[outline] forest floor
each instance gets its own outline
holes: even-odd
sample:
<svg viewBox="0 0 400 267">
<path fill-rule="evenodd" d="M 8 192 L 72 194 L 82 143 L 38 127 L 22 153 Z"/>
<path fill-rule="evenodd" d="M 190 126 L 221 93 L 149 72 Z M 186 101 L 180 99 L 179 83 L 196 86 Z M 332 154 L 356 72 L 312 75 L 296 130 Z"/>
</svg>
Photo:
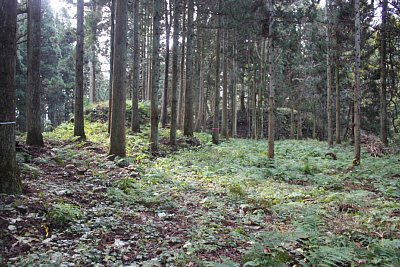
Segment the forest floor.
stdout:
<svg viewBox="0 0 400 267">
<path fill-rule="evenodd" d="M 19 266 L 262 266 L 400 266 L 400 154 L 372 157 L 364 150 L 361 167 L 352 168 L 352 148 L 344 144 L 330 148 L 324 143 L 315 141 L 279 141 L 276 145 L 276 158 L 272 161 L 266 159 L 267 142 L 233 139 L 214 146 L 207 135 L 197 136 L 202 145 L 194 140 L 183 140 L 181 149 L 174 152 L 162 147 L 162 157 L 153 158 L 148 155 L 144 139 L 147 132 L 128 138 L 128 158 L 111 160 L 107 157 L 106 130 L 99 124 L 89 124 L 88 142 L 77 142 L 70 138 L 72 125 L 65 125 L 53 134 L 47 135 L 45 148 L 36 148 L 23 145 L 18 155 L 25 189 L 22 196 L 0 196 L 0 265 Z M 334 153 L 336 160 L 326 153 Z"/>
</svg>

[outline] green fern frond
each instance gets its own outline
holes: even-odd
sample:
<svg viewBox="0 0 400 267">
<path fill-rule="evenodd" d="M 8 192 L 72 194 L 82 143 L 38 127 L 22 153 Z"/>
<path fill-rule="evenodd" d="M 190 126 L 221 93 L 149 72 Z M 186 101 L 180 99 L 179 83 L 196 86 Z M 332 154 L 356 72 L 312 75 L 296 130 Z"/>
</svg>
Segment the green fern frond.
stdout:
<svg viewBox="0 0 400 267">
<path fill-rule="evenodd" d="M 309 262 L 313 266 L 329 267 L 344 266 L 352 262 L 355 256 L 354 248 L 348 247 L 336 247 L 320 246 L 314 250 L 309 253 L 306 257 Z"/>
<path fill-rule="evenodd" d="M 378 266 L 400 266 L 400 239 L 390 240 L 386 239 L 372 245 L 372 255 L 371 253 L 372 262 L 373 262 L 380 265 Z"/>
<path fill-rule="evenodd" d="M 227 258 L 223 257 L 221 257 L 222 261 L 222 263 L 218 262 L 206 262 L 206 266 L 209 267 L 239 267 L 240 265 L 240 264 L 233 261 Z"/>
</svg>

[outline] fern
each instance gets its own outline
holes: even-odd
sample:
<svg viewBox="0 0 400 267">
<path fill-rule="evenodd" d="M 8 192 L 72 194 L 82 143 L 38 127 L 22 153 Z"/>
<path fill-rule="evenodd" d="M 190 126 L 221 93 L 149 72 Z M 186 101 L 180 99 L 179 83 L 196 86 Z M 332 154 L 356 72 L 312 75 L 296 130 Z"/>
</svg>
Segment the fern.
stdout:
<svg viewBox="0 0 400 267">
<path fill-rule="evenodd" d="M 227 258 L 223 257 L 221 257 L 222 261 L 222 263 L 218 262 L 207 262 L 205 263 L 207 267 L 239 267 L 240 265 L 240 264 L 233 261 Z"/>
<path fill-rule="evenodd" d="M 245 255 L 243 261 L 246 263 L 242 266 L 256 266 L 260 267 L 267 266 L 286 266 L 286 263 L 293 262 L 293 255 L 291 254 L 297 245 L 299 240 L 302 238 L 302 235 L 296 232 L 264 232 L 254 244 L 251 250 Z"/>
<path fill-rule="evenodd" d="M 372 263 L 377 264 L 380 266 L 400 266 L 400 240 L 398 239 L 392 240 L 388 240 L 386 239 L 372 245 L 372 253 L 370 256 L 372 260 Z"/>
<path fill-rule="evenodd" d="M 306 257 L 310 266 L 314 266 L 329 267 L 344 266 L 349 264 L 353 261 L 355 254 L 354 249 L 350 247 L 338 247 L 320 246 L 315 249 L 309 253 Z"/>
</svg>

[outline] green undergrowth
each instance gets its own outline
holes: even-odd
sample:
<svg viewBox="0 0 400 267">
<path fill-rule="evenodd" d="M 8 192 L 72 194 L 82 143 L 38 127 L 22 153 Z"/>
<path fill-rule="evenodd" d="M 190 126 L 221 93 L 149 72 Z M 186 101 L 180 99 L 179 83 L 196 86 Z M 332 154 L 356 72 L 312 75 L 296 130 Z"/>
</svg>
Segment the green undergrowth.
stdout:
<svg viewBox="0 0 400 267">
<path fill-rule="evenodd" d="M 196 206 L 204 211 L 197 214 L 197 225 L 191 229 L 192 239 L 184 252 L 176 257 L 177 261 L 186 263 L 195 262 L 200 266 L 234 266 L 229 259 L 203 262 L 196 255 L 206 251 L 210 252 L 245 242 L 253 244 L 246 249 L 240 262 L 236 262 L 237 266 L 292 266 L 297 264 L 304 266 L 398 266 L 400 261 L 399 238 L 400 230 L 399 205 L 400 179 L 399 155 L 389 155 L 377 159 L 363 152 L 362 165 L 356 168 L 352 168 L 352 148 L 344 145 L 331 148 L 324 143 L 313 141 L 279 141 L 276 145 L 276 156 L 274 160 L 267 160 L 267 142 L 234 139 L 216 146 L 207 145 L 196 151 L 187 149 L 149 163 L 141 180 L 120 181 L 109 192 L 109 196 L 116 201 L 151 206 L 160 206 L 162 202 L 174 206 L 180 205 L 175 198 L 190 199 Z M 235 221 L 233 228 L 224 226 L 228 218 Z M 326 154 L 334 153 L 337 160 Z M 219 235 L 225 235 L 225 240 L 218 239 Z"/>
<path fill-rule="evenodd" d="M 91 122 L 85 119 L 85 126 L 86 142 L 79 142 L 79 137 L 73 136 L 74 123 L 69 122 L 61 125 L 51 132 L 46 132 L 44 135 L 47 140 L 54 143 L 62 142 L 71 144 L 71 147 L 77 148 L 77 149 L 89 146 L 88 143 L 93 143 L 93 147 L 101 148 L 107 152 L 109 147 L 109 136 L 107 124 L 99 122 Z M 140 133 L 133 133 L 128 129 L 126 129 L 126 143 L 127 157 L 133 159 L 134 161 L 141 160 L 148 160 L 150 156 L 149 151 L 149 144 L 150 128 L 147 124 L 142 126 Z M 180 131 L 177 132 L 178 140 L 178 144 L 179 148 L 188 148 L 210 143 L 211 139 L 208 135 L 200 133 L 196 133 L 194 138 L 183 137 Z M 172 151 L 169 145 L 169 138 L 170 130 L 161 128 L 159 131 L 159 138 L 160 142 L 159 147 L 159 155 L 165 155 L 171 153 Z"/>
<path fill-rule="evenodd" d="M 127 158 L 117 158 L 112 162 L 106 159 L 109 135 L 105 124 L 87 121 L 85 125 L 87 142 L 75 142 L 72 123 L 63 124 L 53 132 L 45 134 L 48 141 L 63 144 L 52 149 L 52 159 L 62 165 L 72 163 L 90 170 L 90 179 L 106 186 L 104 197 L 116 211 L 127 207 L 138 214 L 152 214 L 152 222 L 171 224 L 174 231 L 160 239 L 162 251 L 159 258 L 150 259 L 158 264 L 150 266 L 400 266 L 400 155 L 386 155 L 377 159 L 363 151 L 361 165 L 355 168 L 351 165 L 353 157 L 352 147 L 345 145 L 330 147 L 325 143 L 310 140 L 302 141 L 286 140 L 276 142 L 275 159 L 267 160 L 267 142 L 260 141 L 232 139 L 217 146 L 212 144 L 208 134 L 196 134 L 197 145 L 192 145 L 193 140 L 179 136 L 180 146 L 176 152 L 168 147 L 169 129 L 160 129 L 160 157 L 150 156 L 148 143 L 149 127 L 144 125 L 141 133 L 131 133 L 127 129 Z M 53 224 L 62 227 L 72 224 L 86 214 L 79 207 L 61 203 L 54 206 L 48 215 Z M 139 226 L 151 233 L 157 235 L 158 228 L 147 224 Z"/>
</svg>

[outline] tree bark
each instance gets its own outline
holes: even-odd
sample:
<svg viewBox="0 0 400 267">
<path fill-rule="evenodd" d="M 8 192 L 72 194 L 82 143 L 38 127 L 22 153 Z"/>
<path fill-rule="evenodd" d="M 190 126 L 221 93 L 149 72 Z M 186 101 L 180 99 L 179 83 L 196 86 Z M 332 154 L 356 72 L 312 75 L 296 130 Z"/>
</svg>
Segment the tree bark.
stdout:
<svg viewBox="0 0 400 267">
<path fill-rule="evenodd" d="M 215 144 L 219 144 L 219 116 L 220 88 L 220 53 L 221 31 L 221 21 L 220 16 L 221 0 L 218 0 L 217 28 L 216 49 L 216 63 L 215 81 L 214 104 L 214 114 L 213 118 L 212 135 L 212 142 Z"/>
<path fill-rule="evenodd" d="M 135 133 L 140 132 L 139 110 L 138 105 L 139 98 L 138 96 L 139 88 L 140 80 L 139 82 L 140 76 L 140 55 L 139 32 L 139 0 L 133 0 L 133 14 L 134 18 L 133 33 L 133 63 L 132 78 L 133 82 L 132 91 L 132 103 L 131 126 L 131 131 Z"/>
<path fill-rule="evenodd" d="M 290 115 L 290 139 L 294 139 L 295 127 L 295 120 L 294 109 L 292 105 L 294 104 L 292 103 L 291 102 Z"/>
<path fill-rule="evenodd" d="M 188 0 L 184 0 L 183 3 L 182 25 L 182 37 L 181 35 L 182 41 L 181 45 L 180 72 L 180 88 L 178 104 L 178 117 L 177 128 L 182 129 L 183 124 L 184 120 L 185 102 L 185 90 L 186 86 L 185 71 L 186 71 L 185 66 L 185 54 L 186 36 L 185 32 L 187 31 L 186 24 L 186 5 Z"/>
<path fill-rule="evenodd" d="M 95 0 L 92 0 L 91 3 L 92 11 L 91 9 L 90 32 L 91 41 L 90 46 L 90 52 L 89 69 L 90 67 L 89 76 L 90 76 L 89 81 L 89 103 L 93 103 L 97 102 L 96 85 L 96 67 L 97 59 L 96 54 L 97 32 L 98 17 L 97 12 L 98 12 L 97 8 L 97 4 Z"/>
<path fill-rule="evenodd" d="M 330 26 L 331 20 L 331 5 L 330 0 L 326 0 L 325 15 L 325 19 L 327 24 L 326 33 L 327 57 L 326 55 L 327 67 L 327 116 L 328 142 L 329 146 L 333 146 L 333 133 L 332 110 L 332 86 L 331 55 L 331 46 L 330 42 L 331 38 L 331 24 Z"/>
<path fill-rule="evenodd" d="M 27 95 L 27 136 L 26 143 L 30 145 L 43 146 L 43 142 L 41 122 L 40 105 L 41 91 L 40 62 L 41 38 L 41 0 L 28 0 L 28 60 Z"/>
<path fill-rule="evenodd" d="M 126 89 L 125 85 L 127 52 L 126 48 L 127 36 L 127 19 L 128 21 L 127 10 L 128 6 L 127 4 L 128 0 L 120 0 L 116 2 L 116 11 L 115 15 L 117 19 L 115 24 L 114 37 L 114 51 L 112 93 L 112 115 L 111 122 L 110 145 L 110 149 L 109 154 L 115 156 L 124 157 L 126 156 L 125 139 L 125 124 L 126 102 Z"/>
<path fill-rule="evenodd" d="M 16 86 L 15 81 L 16 59 L 16 42 L 17 4 L 17 0 L 0 0 L 0 63 L 0 95 L 0 141 L 0 193 L 13 194 L 18 194 L 22 192 L 22 185 L 16 160 L 15 139 L 16 117 L 15 113 L 16 107 Z"/>
<path fill-rule="evenodd" d="M 237 133 L 237 96 L 236 98 L 237 90 L 237 75 L 236 70 L 237 72 L 236 62 L 236 58 L 237 54 L 236 50 L 236 46 L 234 46 L 233 49 L 234 58 L 233 61 L 231 75 L 231 88 L 230 92 L 231 96 L 231 105 L 232 109 L 231 116 L 231 136 L 236 139 Z"/>
<path fill-rule="evenodd" d="M 193 95 L 194 97 L 193 90 L 193 57 L 193 22 L 194 4 L 193 0 L 188 0 L 188 18 L 187 37 L 187 41 L 186 64 L 186 77 L 185 96 L 184 101 L 185 99 L 185 105 L 184 126 L 184 136 L 193 136 Z"/>
<path fill-rule="evenodd" d="M 297 140 L 302 140 L 303 137 L 302 132 L 303 125 L 302 118 L 302 113 L 299 108 L 298 113 L 298 119 L 297 123 L 298 121 L 297 134 Z"/>
<path fill-rule="evenodd" d="M 381 74 L 380 81 L 381 79 L 380 93 L 380 134 L 382 143 L 386 146 L 388 145 L 388 138 L 387 105 L 386 95 L 387 93 L 387 65 L 386 61 L 387 55 L 387 18 L 388 0 L 382 0 L 382 20 L 381 25 L 380 56 Z"/>
<path fill-rule="evenodd" d="M 336 125 L 335 129 L 336 131 L 335 135 L 336 140 L 336 144 L 341 144 L 341 115 L 340 117 L 341 111 L 341 105 L 340 96 L 341 98 L 340 91 L 340 72 L 339 51 L 338 34 L 336 34 L 336 41 L 335 62 L 335 77 L 336 97 Z"/>
<path fill-rule="evenodd" d="M 224 33 L 223 36 L 223 61 L 222 59 L 223 67 L 223 80 L 222 107 L 222 126 L 221 133 L 222 137 L 228 139 L 228 81 L 227 54 L 226 33 Z"/>
<path fill-rule="evenodd" d="M 40 89 L 41 85 L 40 70 L 40 59 L 41 37 L 41 0 L 29 0 L 28 3 L 28 69 L 27 108 L 26 116 L 27 118 L 27 130 L 26 143 L 29 145 L 43 146 L 43 141 L 40 112 Z"/>
<path fill-rule="evenodd" d="M 160 33 L 161 5 L 161 0 L 153 0 L 153 28 L 152 51 L 152 57 L 151 80 L 151 110 L 151 121 L 150 144 L 150 149 L 151 153 L 156 153 L 158 150 L 158 124 L 159 120 L 158 107 L 158 95 L 160 72 L 160 60 L 159 56 L 158 51 L 160 47 Z"/>
<path fill-rule="evenodd" d="M 176 147 L 177 143 L 176 132 L 177 134 L 177 122 L 178 98 L 177 94 L 178 84 L 178 53 L 179 31 L 180 4 L 180 0 L 174 0 L 173 9 L 174 7 L 173 28 L 173 36 L 172 59 L 172 76 L 171 99 L 172 97 L 171 106 L 171 119 L 170 138 L 170 142 L 171 146 Z"/>
<path fill-rule="evenodd" d="M 273 24 L 274 22 L 272 8 L 273 10 L 272 0 L 268 0 L 268 4 L 270 12 L 269 21 L 269 30 L 268 34 L 270 39 L 269 44 L 268 54 L 269 58 L 269 75 L 270 79 L 269 86 L 269 99 L 268 122 L 268 158 L 273 160 L 274 156 L 274 151 L 275 129 L 275 79 L 274 81 L 275 76 L 275 72 L 274 67 L 275 63 L 273 62 L 275 58 L 275 51 L 273 33 Z"/>
<path fill-rule="evenodd" d="M 360 5 L 359 0 L 354 1 L 356 15 L 355 18 L 355 77 L 354 96 L 353 94 L 354 100 L 354 156 L 353 165 L 359 165 L 360 163 L 361 148 L 360 139 L 360 117 L 361 95 L 361 89 L 360 71 L 361 59 L 360 52 L 361 40 L 360 17 Z"/>
<path fill-rule="evenodd" d="M 196 127 L 196 131 L 200 131 L 203 124 L 204 118 L 204 106 L 205 100 L 204 79 L 204 55 L 203 40 L 200 40 L 199 43 L 200 56 L 199 63 L 199 81 L 200 79 L 199 88 L 199 101 L 197 115 Z"/>
<path fill-rule="evenodd" d="M 166 38 L 166 48 L 165 61 L 164 82 L 164 88 L 162 102 L 161 122 L 162 128 L 166 128 L 168 120 L 168 97 L 169 75 L 169 69 L 170 47 L 170 34 L 171 28 L 169 15 L 168 4 L 166 0 L 165 3 L 165 16 Z"/>
<path fill-rule="evenodd" d="M 257 75 L 256 71 L 253 72 L 252 87 L 252 94 L 251 103 L 252 101 L 251 107 L 252 105 L 251 114 L 251 137 L 252 139 L 256 139 L 257 137 L 257 94 L 256 89 L 257 79 Z"/>
<path fill-rule="evenodd" d="M 111 3 L 111 16 L 110 20 L 111 20 L 110 45 L 110 61 L 109 82 L 109 101 L 108 126 L 108 131 L 110 134 L 111 128 L 112 106 L 112 84 L 113 76 L 112 78 L 113 72 L 114 51 L 114 38 L 115 18 L 115 4 L 116 0 L 112 0 Z"/>
<path fill-rule="evenodd" d="M 84 23 L 84 0 L 78 0 L 77 5 L 77 32 L 76 55 L 76 70 L 75 93 L 75 97 L 74 120 L 74 136 L 79 136 L 81 140 L 86 138 L 84 128 L 83 100 L 83 82 L 84 76 L 83 72 L 84 56 L 84 31 L 83 27 Z"/>
</svg>

